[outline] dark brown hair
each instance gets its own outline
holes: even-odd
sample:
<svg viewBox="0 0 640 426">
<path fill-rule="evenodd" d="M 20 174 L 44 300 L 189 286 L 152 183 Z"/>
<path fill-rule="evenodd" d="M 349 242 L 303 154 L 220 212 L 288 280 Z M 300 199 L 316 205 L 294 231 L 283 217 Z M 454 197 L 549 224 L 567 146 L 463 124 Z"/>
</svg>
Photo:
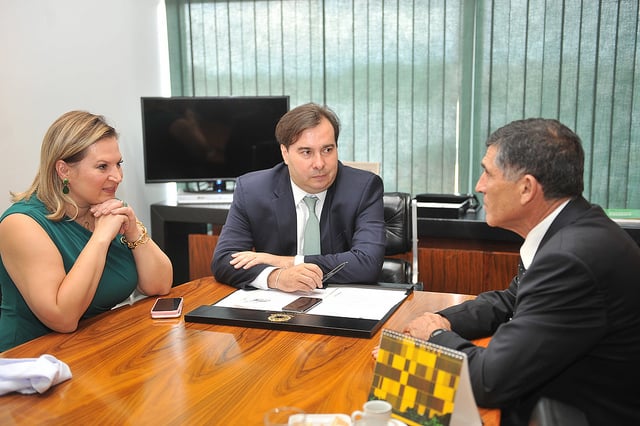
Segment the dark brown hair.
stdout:
<svg viewBox="0 0 640 426">
<path fill-rule="evenodd" d="M 308 103 L 299 106 L 286 113 L 279 121 L 275 130 L 275 135 L 278 142 L 287 148 L 296 141 L 302 132 L 308 129 L 318 126 L 323 117 L 327 119 L 331 124 L 334 130 L 335 143 L 337 144 L 340 128 L 340 123 L 336 114 L 328 107 L 312 103 Z"/>
</svg>

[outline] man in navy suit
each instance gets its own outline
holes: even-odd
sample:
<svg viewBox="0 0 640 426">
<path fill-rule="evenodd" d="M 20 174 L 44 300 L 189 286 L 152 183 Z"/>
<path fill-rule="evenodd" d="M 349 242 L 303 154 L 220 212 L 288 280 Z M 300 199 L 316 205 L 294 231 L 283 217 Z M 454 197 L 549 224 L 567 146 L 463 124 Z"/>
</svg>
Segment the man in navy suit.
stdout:
<svg viewBox="0 0 640 426">
<path fill-rule="evenodd" d="M 337 144 L 339 132 L 339 119 L 329 108 L 311 103 L 294 108 L 283 116 L 276 127 L 276 138 L 280 144 L 283 162 L 270 169 L 249 173 L 237 178 L 232 205 L 216 246 L 211 266 L 216 280 L 238 287 L 276 288 L 285 292 L 308 291 L 322 287 L 322 276 L 342 263 L 349 263 L 330 279 L 335 283 L 363 283 L 376 282 L 381 271 L 386 243 L 383 204 L 383 184 L 381 178 L 373 173 L 345 166 L 338 161 Z M 307 216 L 315 213 L 319 219 L 320 237 L 320 251 L 314 254 L 304 254 L 305 242 L 304 233 Z M 307 194 L 317 197 L 314 213 L 302 200 Z"/>
<path fill-rule="evenodd" d="M 600 207 L 590 204 L 582 197 L 584 153 L 578 136 L 557 120 L 529 119 L 510 123 L 490 136 L 482 164 L 484 171 L 477 184 L 476 191 L 483 193 L 487 224 L 515 231 L 525 239 L 520 251 L 522 268 L 506 290 L 483 293 L 474 300 L 434 313 L 426 313 L 410 322 L 404 332 L 464 352 L 468 355 L 471 383 L 476 401 L 480 406 L 501 408 L 501 424 L 506 425 L 527 425 L 535 403 L 543 397 L 574 406 L 583 412 L 591 425 L 633 425 L 640 421 L 640 248 L 620 226 L 609 219 Z M 478 347 L 468 340 L 492 335 L 487 348 Z"/>
</svg>

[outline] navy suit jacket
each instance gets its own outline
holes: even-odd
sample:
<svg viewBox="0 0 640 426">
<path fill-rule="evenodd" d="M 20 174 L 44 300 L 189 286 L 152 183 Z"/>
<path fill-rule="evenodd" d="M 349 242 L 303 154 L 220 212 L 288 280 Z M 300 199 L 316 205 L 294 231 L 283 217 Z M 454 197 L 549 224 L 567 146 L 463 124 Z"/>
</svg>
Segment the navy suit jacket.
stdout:
<svg viewBox="0 0 640 426">
<path fill-rule="evenodd" d="M 432 342 L 467 352 L 474 395 L 479 406 L 502 408 L 502 425 L 527 425 L 533 406 L 539 397 L 544 396 L 571 404 L 584 412 L 590 424 L 631 425 L 640 420 L 640 248 L 620 226 L 608 218 L 599 206 L 590 205 L 583 197 L 571 201 L 558 215 L 545 235 L 529 268 L 520 279 L 514 278 L 507 290 L 483 293 L 475 300 L 440 311 L 450 321 L 453 332 L 440 333 Z M 486 349 L 475 346 L 467 340 L 494 335 Z"/>
<path fill-rule="evenodd" d="M 368 283 L 377 281 L 382 267 L 386 241 L 383 201 L 383 184 L 381 178 L 373 173 L 338 164 L 337 176 L 333 184 L 328 188 L 320 219 L 321 255 L 306 255 L 304 262 L 317 264 L 326 273 L 346 260 L 349 264 L 331 278 L 333 283 Z M 288 168 L 283 162 L 270 169 L 249 173 L 237 179 L 232 204 L 218 240 L 211 265 L 213 274 L 218 281 L 242 288 L 252 282 L 267 265 L 259 265 L 246 270 L 237 270 L 229 263 L 233 252 L 252 250 L 278 255 L 293 256 L 297 254 L 296 213 Z"/>
</svg>

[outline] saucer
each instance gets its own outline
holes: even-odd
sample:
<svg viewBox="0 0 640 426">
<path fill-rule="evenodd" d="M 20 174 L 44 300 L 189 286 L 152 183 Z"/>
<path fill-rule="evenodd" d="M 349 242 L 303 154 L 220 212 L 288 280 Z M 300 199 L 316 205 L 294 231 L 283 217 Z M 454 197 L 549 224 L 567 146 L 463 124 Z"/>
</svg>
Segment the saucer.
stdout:
<svg viewBox="0 0 640 426">
<path fill-rule="evenodd" d="M 395 419 L 392 419 L 388 421 L 387 426 L 408 426 L 407 424 L 399 420 Z M 357 424 L 357 422 L 355 423 L 349 423 L 353 425 Z"/>
<path fill-rule="evenodd" d="M 344 414 L 306 414 L 305 419 L 307 425 L 314 426 L 321 426 L 344 425 L 351 426 L 351 418 Z M 290 418 L 290 424 L 295 419 Z"/>
<path fill-rule="evenodd" d="M 337 424 L 340 425 L 352 425 L 351 418 L 344 414 L 307 414 L 305 417 L 307 424 L 314 426 L 329 426 Z M 387 426 L 407 426 L 407 424 L 399 420 L 395 419 L 390 419 Z M 295 421 L 295 419 L 291 418 L 290 421 L 291 422 Z"/>
</svg>

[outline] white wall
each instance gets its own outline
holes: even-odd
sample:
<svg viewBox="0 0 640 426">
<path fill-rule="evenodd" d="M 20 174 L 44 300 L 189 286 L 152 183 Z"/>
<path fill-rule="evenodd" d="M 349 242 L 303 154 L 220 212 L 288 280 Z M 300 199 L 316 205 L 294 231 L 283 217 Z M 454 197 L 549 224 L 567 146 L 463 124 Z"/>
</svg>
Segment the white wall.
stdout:
<svg viewBox="0 0 640 426">
<path fill-rule="evenodd" d="M 0 0 L 0 212 L 10 206 L 9 191 L 23 191 L 31 184 L 39 163 L 39 151 L 43 135 L 51 123 L 66 111 L 80 109 L 104 115 L 120 134 L 120 148 L 124 161 L 124 178 L 117 195 L 133 206 L 139 218 L 150 227 L 149 205 L 166 198 L 167 184 L 144 184 L 140 96 L 169 96 L 169 84 L 164 17 L 164 0 Z"/>
</svg>

